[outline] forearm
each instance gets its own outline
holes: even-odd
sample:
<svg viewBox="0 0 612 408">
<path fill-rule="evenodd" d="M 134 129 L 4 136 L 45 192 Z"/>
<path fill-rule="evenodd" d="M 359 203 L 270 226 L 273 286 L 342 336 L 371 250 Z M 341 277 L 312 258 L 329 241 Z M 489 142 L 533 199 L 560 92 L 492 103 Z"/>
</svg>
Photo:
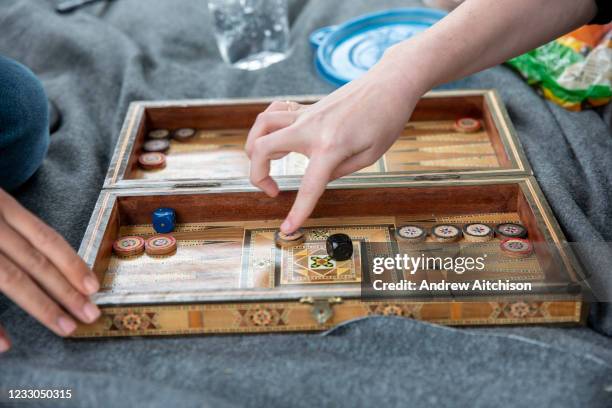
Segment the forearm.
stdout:
<svg viewBox="0 0 612 408">
<path fill-rule="evenodd" d="M 586 23 L 593 18 L 597 10 L 594 0 L 468 0 L 426 32 L 391 48 L 375 68 L 381 72 L 395 70 L 394 79 L 398 81 L 398 87 L 418 87 L 422 93 L 443 83 L 455 80 L 503 62 L 545 43 Z"/>
</svg>

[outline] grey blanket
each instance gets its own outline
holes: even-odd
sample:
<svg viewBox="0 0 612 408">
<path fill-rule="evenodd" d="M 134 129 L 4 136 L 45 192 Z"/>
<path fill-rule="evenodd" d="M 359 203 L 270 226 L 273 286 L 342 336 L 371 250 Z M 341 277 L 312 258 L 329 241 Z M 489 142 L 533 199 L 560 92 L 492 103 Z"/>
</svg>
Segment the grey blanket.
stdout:
<svg viewBox="0 0 612 408">
<path fill-rule="evenodd" d="M 457 406 L 612 406 L 612 350 L 610 338 L 601 333 L 612 334 L 612 318 L 604 307 L 596 308 L 591 319 L 592 328 L 519 327 L 457 330 L 409 320 L 375 317 L 346 324 L 325 336 L 310 334 L 129 339 L 76 341 L 57 338 L 8 301 L 0 299 L 0 320 L 13 337 L 14 349 L 0 358 L 0 405 L 8 403 L 8 388 L 72 388 L 73 396 L 66 406 L 162 406 Z M 42 79 L 48 94 L 63 117 L 54 135 L 47 160 L 36 176 L 15 194 L 20 201 L 59 231 L 77 248 L 100 190 L 127 105 L 133 100 L 327 93 L 333 89 L 314 74 L 307 36 L 315 28 L 340 22 L 364 12 L 419 4 L 408 0 L 369 1 L 363 0 L 292 2 L 291 14 L 295 48 L 291 58 L 258 73 L 229 70 L 220 60 L 209 25 L 204 0 L 119 0 L 68 16 L 54 15 L 51 2 L 40 0 L 3 0 L 0 6 L 0 53 L 25 63 Z M 612 241 L 612 188 L 612 138 L 610 134 L 610 111 L 571 113 L 541 99 L 516 74 L 504 67 L 496 67 L 448 87 L 499 88 L 539 181 L 569 239 L 582 242 Z M 605 282 L 611 270 L 598 270 L 599 278 Z"/>
</svg>

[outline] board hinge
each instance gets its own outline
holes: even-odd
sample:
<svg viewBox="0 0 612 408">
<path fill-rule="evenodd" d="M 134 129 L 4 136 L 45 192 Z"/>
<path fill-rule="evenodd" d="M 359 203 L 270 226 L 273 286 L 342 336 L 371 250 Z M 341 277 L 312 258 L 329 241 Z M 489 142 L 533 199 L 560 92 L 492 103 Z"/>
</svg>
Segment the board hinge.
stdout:
<svg viewBox="0 0 612 408">
<path fill-rule="evenodd" d="M 432 181 L 447 180 L 460 179 L 462 175 L 456 174 L 442 174 L 434 175 L 436 174 L 432 174 L 430 175 L 421 175 L 415 176 L 414 175 L 413 180 L 418 181 Z"/>
<path fill-rule="evenodd" d="M 183 188 L 218 188 L 222 187 L 222 183 L 218 182 L 193 182 L 191 183 L 184 183 L 178 184 L 178 183 L 173 185 L 172 188 L 178 188 L 176 189 Z"/>
<path fill-rule="evenodd" d="M 315 298 L 308 296 L 300 299 L 300 303 L 312 305 L 311 312 L 312 317 L 316 320 L 318 324 L 323 325 L 328 322 L 333 315 L 332 305 L 342 303 L 342 297 L 319 298 Z"/>
</svg>

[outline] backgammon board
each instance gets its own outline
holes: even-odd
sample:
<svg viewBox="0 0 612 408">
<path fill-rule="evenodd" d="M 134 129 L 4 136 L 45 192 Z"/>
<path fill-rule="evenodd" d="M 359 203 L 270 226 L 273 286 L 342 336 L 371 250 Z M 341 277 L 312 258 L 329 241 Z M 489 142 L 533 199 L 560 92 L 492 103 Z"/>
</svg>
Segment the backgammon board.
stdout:
<svg viewBox="0 0 612 408">
<path fill-rule="evenodd" d="M 274 235 L 294 200 L 307 159 L 291 154 L 272 166 L 282 191 L 276 199 L 267 197 L 248 184 L 248 161 L 242 150 L 250 125 L 271 100 L 137 102 L 130 107 L 107 178 L 79 252 L 98 276 L 102 290 L 93 298 L 104 313 L 96 323 L 78 326 L 76 337 L 268 332 L 324 330 L 351 319 L 376 314 L 403 316 L 451 325 L 478 325 L 583 322 L 587 309 L 580 286 L 581 271 L 533 176 L 500 99 L 494 91 L 431 92 L 420 102 L 400 138 L 378 162 L 359 172 L 330 184 L 304 228 L 305 241 L 288 249 L 275 246 Z M 425 269 L 410 277 L 402 270 L 389 271 L 391 280 L 424 278 L 431 281 L 482 279 L 530 282 L 538 289 L 530 293 L 500 295 L 453 292 L 421 292 L 399 299 L 371 299 L 362 297 L 362 286 L 372 279 L 372 257 L 393 256 L 406 245 L 397 239 L 397 228 L 408 223 L 427 229 L 442 223 L 460 226 L 475 222 L 487 224 L 518 223 L 526 227 L 535 250 L 529 256 L 518 258 L 503 256 L 499 238 L 475 245 L 463 239 L 439 250 L 453 252 L 453 256 L 467 256 L 476 251 L 488 257 L 486 270 L 454 276 L 446 269 Z M 146 239 L 154 234 L 150 214 L 160 206 L 176 210 L 176 225 L 172 234 L 178 243 L 175 254 L 120 256 L 113 252 L 113 244 L 118 237 L 137 236 Z M 196 134 L 187 141 L 170 140 L 164 168 L 151 170 L 137 164 L 149 131 L 159 129 L 193 128 Z M 354 249 L 350 259 L 336 262 L 325 250 L 326 238 L 338 231 L 351 236 Z M 470 133 L 457 132 L 453 125 L 458 117 L 478 117 L 483 129 Z M 315 102 L 317 97 L 289 97 L 303 103 Z"/>
<path fill-rule="evenodd" d="M 105 182 L 105 188 L 211 186 L 244 185 L 248 179 L 249 163 L 243 147 L 249 130 L 257 115 L 271 103 L 272 99 L 233 99 L 229 100 L 205 100 L 138 102 L 131 103 Z M 531 175 L 531 170 L 517 139 L 506 112 L 496 91 L 477 91 L 434 92 L 427 94 L 416 107 L 411 119 L 397 141 L 379 161 L 355 174 L 360 179 L 402 179 L 457 178 L 462 176 Z M 175 129 L 186 127 L 196 129 L 196 136 L 186 141 L 170 140 L 170 148 L 165 152 L 167 165 L 161 170 L 147 171 L 139 167 L 138 158 L 149 131 L 160 128 Z M 307 164 L 307 158 L 298 154 L 290 154 L 284 158 L 272 163 L 271 174 L 279 181 L 294 179 L 302 174 Z M 452 124 L 460 117 L 476 117 L 483 123 L 482 129 L 473 133 L 459 133 Z M 275 99 L 290 99 L 306 104 L 315 102 L 319 96 L 292 96 Z"/>
<path fill-rule="evenodd" d="M 412 171 L 433 171 L 469 169 L 474 170 L 498 169 L 503 167 L 495 152 L 492 142 L 485 129 L 471 134 L 462 134 L 453 129 L 454 120 L 439 120 L 437 121 L 416 121 L 408 124 L 397 141 L 385 155 L 374 164 L 359 171 L 358 174 L 370 174 L 393 173 Z M 248 129 L 203 130 L 198 129 L 194 138 L 186 142 L 170 140 L 170 148 L 165 169 L 158 171 L 150 171 L 136 168 L 128 175 L 133 179 L 159 180 L 170 179 L 201 178 L 210 179 L 247 177 L 250 163 L 244 153 L 244 146 Z M 296 153 L 292 153 L 282 159 L 274 162 L 270 172 L 274 176 L 293 176 L 303 174 L 309 161 L 305 156 Z"/>
</svg>

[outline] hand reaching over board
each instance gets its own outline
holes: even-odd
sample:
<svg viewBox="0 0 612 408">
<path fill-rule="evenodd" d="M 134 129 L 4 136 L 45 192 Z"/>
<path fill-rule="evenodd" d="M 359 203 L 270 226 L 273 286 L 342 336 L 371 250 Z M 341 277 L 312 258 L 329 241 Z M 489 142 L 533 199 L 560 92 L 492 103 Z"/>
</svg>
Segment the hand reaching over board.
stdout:
<svg viewBox="0 0 612 408">
<path fill-rule="evenodd" d="M 98 281 L 93 273 L 60 235 L 24 208 L 8 194 L 0 189 L 0 291 L 11 299 L 44 325 L 60 336 L 70 335 L 76 328 L 74 317 L 86 323 L 94 322 L 101 315 L 99 310 L 87 297 L 99 289 Z M 10 349 L 10 340 L 0 325 L 0 353 Z"/>
<path fill-rule="evenodd" d="M 398 137 L 424 90 L 410 86 L 408 77 L 401 75 L 393 79 L 386 71 L 374 69 L 363 77 L 339 89 L 313 105 L 301 105 L 294 102 L 275 102 L 259 115 L 248 136 L 245 150 L 251 161 L 250 181 L 271 197 L 278 195 L 278 186 L 270 176 L 270 161 L 279 159 L 292 152 L 302 153 L 310 159 L 294 204 L 281 229 L 284 233 L 291 233 L 301 226 L 311 213 L 329 181 L 355 172 L 372 164 L 382 156 Z"/>
<path fill-rule="evenodd" d="M 379 62 L 365 75 L 341 88 L 311 106 L 303 106 L 290 102 L 276 102 L 259 116 L 248 136 L 246 150 L 251 162 L 251 182 L 272 197 L 278 193 L 278 186 L 270 176 L 270 160 L 279 159 L 291 152 L 301 153 L 309 157 L 310 161 L 294 204 L 281 229 L 286 235 L 298 229 L 313 210 L 327 183 L 331 180 L 352 173 L 373 163 L 392 145 L 410 116 L 419 98 L 427 91 L 438 85 L 460 78 L 500 63 L 553 39 L 591 20 L 598 11 L 594 0 L 557 0 L 500 2 L 493 0 L 469 0 L 462 4 L 446 17 L 424 32 L 390 47 Z"/>
</svg>

